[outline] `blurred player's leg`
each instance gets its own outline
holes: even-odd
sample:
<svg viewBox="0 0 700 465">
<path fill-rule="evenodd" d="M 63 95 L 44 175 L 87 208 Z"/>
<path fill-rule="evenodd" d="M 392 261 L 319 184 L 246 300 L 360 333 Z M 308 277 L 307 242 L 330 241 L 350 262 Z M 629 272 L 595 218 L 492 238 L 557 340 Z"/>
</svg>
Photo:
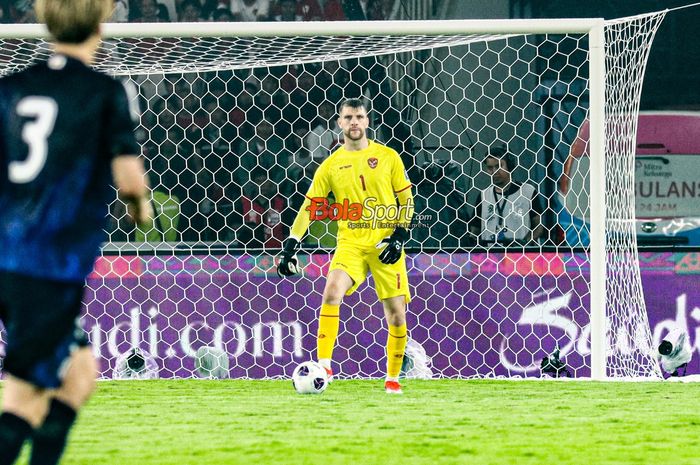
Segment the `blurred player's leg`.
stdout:
<svg viewBox="0 0 700 465">
<path fill-rule="evenodd" d="M 58 463 L 64 451 L 68 435 L 76 419 L 77 412 L 88 399 L 94 391 L 96 384 L 97 369 L 94 357 L 89 347 L 83 347 L 72 354 L 69 366 L 61 387 L 53 392 L 48 413 L 40 428 L 34 432 L 30 465 L 52 465 Z"/>
<path fill-rule="evenodd" d="M 388 325 L 387 350 L 387 375 L 385 385 L 387 393 L 401 393 L 401 388 L 398 382 L 407 341 L 406 310 L 406 297 L 402 295 L 381 300 L 385 309 L 384 310 Z"/>
<path fill-rule="evenodd" d="M 0 459 L 0 465 L 8 465 L 13 464 L 20 452 L 24 441 L 28 439 L 32 432 L 32 429 L 40 425 L 46 414 L 48 399 L 48 391 L 8 374 L 6 374 L 3 390 L 3 405 L 0 417 Z"/>
<path fill-rule="evenodd" d="M 323 300 L 319 318 L 319 324 L 317 338 L 317 355 L 319 362 L 323 365 L 330 377 L 332 376 L 331 362 L 333 349 L 337 338 L 339 327 L 339 307 L 343 297 L 353 286 L 354 282 L 348 273 L 340 269 L 332 269 L 328 274 L 323 296 Z"/>
</svg>

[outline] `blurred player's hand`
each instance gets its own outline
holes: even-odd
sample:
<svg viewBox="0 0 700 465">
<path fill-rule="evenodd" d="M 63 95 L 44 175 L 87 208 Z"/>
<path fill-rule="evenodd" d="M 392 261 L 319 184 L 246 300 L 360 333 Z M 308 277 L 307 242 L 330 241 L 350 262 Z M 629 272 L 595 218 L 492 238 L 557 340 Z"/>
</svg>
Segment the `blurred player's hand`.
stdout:
<svg viewBox="0 0 700 465">
<path fill-rule="evenodd" d="M 398 226 L 392 234 L 392 235 L 378 243 L 376 247 L 379 248 L 383 248 L 378 257 L 381 262 L 385 264 L 394 264 L 400 259 L 404 244 L 408 238 L 408 231 L 404 228 Z"/>
<path fill-rule="evenodd" d="M 131 221 L 138 225 L 142 225 L 152 221 L 154 214 L 152 205 L 149 199 L 145 196 L 140 198 L 127 201 L 127 213 Z"/>
<path fill-rule="evenodd" d="M 288 276 L 292 276 L 300 271 L 296 254 L 299 247 L 299 241 L 293 238 L 288 238 L 284 243 L 283 248 L 277 268 L 277 272 L 280 277 Z"/>
</svg>

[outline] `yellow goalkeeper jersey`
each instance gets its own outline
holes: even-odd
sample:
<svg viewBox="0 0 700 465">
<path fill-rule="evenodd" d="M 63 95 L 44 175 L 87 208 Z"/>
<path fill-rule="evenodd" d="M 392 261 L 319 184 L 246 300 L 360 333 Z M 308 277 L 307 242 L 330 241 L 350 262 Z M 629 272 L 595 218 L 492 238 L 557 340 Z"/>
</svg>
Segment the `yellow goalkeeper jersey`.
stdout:
<svg viewBox="0 0 700 465">
<path fill-rule="evenodd" d="M 413 206 L 410 183 L 402 161 L 396 151 L 374 141 L 369 141 L 368 147 L 358 151 L 349 151 L 342 147 L 331 154 L 318 168 L 306 196 L 306 200 L 298 214 L 291 232 L 292 237 L 299 239 L 305 234 L 310 221 L 329 219 L 338 222 L 338 243 L 345 242 L 361 246 L 373 246 L 392 233 L 397 224 L 407 228 L 413 213 Z M 333 192 L 335 200 L 331 204 L 327 199 L 329 192 Z M 399 196 L 400 204 L 396 202 Z"/>
</svg>

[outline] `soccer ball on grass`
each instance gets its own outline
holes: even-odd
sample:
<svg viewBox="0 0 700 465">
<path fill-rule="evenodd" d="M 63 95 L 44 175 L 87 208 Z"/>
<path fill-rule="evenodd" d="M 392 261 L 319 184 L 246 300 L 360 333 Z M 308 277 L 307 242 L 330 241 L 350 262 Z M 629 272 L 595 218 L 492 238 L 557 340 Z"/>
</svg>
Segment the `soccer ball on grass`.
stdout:
<svg viewBox="0 0 700 465">
<path fill-rule="evenodd" d="M 293 385 L 296 391 L 301 394 L 321 394 L 327 387 L 328 383 L 327 374 L 324 368 L 319 363 L 312 361 L 308 361 L 302 363 L 296 367 L 292 375 L 292 379 Z"/>
</svg>

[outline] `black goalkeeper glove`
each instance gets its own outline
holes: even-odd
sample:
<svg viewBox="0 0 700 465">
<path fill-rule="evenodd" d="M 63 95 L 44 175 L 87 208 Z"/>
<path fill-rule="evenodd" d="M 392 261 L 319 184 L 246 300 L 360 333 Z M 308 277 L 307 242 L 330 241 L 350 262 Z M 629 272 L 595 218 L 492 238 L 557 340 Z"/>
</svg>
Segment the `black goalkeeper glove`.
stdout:
<svg viewBox="0 0 700 465">
<path fill-rule="evenodd" d="M 378 243 L 376 248 L 384 248 L 379 255 L 379 260 L 385 264 L 394 264 L 400 259 L 404 243 L 408 240 L 408 231 L 404 228 L 400 227 L 396 227 L 392 235 Z"/>
<path fill-rule="evenodd" d="M 296 254 L 300 244 L 299 241 L 293 238 L 289 238 L 284 241 L 283 248 L 277 268 L 277 274 L 281 277 L 294 275 L 300 271 Z"/>
</svg>

